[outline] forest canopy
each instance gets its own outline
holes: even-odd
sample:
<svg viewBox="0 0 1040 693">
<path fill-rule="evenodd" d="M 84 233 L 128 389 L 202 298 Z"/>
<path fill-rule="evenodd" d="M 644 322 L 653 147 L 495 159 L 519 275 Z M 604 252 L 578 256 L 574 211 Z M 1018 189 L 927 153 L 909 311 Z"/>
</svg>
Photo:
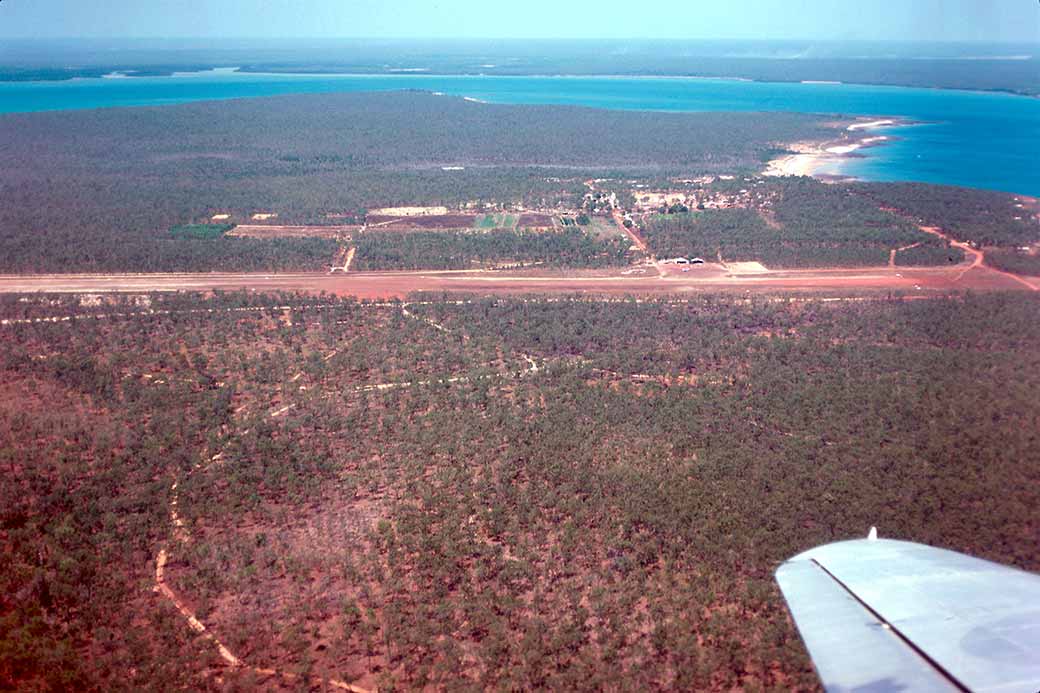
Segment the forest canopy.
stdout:
<svg viewBox="0 0 1040 693">
<path fill-rule="evenodd" d="M 171 603 L 153 591 L 158 551 L 166 551 L 165 582 L 221 641 L 252 666 L 391 689 L 432 688 L 602 690 L 620 681 L 638 690 L 807 689 L 818 683 L 771 575 L 780 562 L 812 545 L 861 536 L 873 524 L 887 537 L 928 543 L 1035 570 L 1040 495 L 1038 297 L 1024 293 L 949 296 L 924 300 L 706 296 L 655 300 L 583 297 L 415 297 L 407 303 L 363 303 L 324 296 L 235 294 L 126 296 L 110 307 L 70 296 L 0 297 L 0 553 L 0 682 L 27 689 L 174 688 L 212 688 L 218 670 L 226 688 L 247 689 L 288 681 L 223 666 L 213 642 L 195 634 Z"/>
<path fill-rule="evenodd" d="M 921 230 L 905 218 L 880 208 L 879 203 L 846 185 L 822 183 L 809 177 L 753 182 L 755 201 L 744 207 L 652 215 L 643 228 L 650 250 L 661 257 L 691 257 L 720 258 L 724 261 L 759 261 L 770 267 L 880 266 L 887 264 L 893 250 L 895 263 L 902 265 L 935 265 L 961 262 L 963 253 Z"/>
<path fill-rule="evenodd" d="M 923 223 L 939 227 L 957 240 L 971 242 L 979 246 L 1016 247 L 1040 242 L 1040 229 L 1035 208 L 1031 213 L 1025 209 L 1025 200 L 1019 196 L 995 191 L 917 183 L 870 183 L 857 185 L 852 187 L 880 204 L 894 209 Z"/>
<path fill-rule="evenodd" d="M 0 181 L 0 270 L 8 272 L 297 269 L 322 267 L 334 256 L 320 245 L 226 238 L 197 247 L 195 238 L 169 238 L 168 229 L 181 224 L 207 223 L 214 214 L 229 213 L 240 219 L 258 211 L 277 211 L 281 223 L 329 223 L 329 216 L 384 206 L 427 204 L 454 207 L 470 202 L 543 207 L 580 205 L 584 179 L 597 175 L 611 177 L 664 172 L 713 172 L 757 168 L 764 152 L 781 142 L 826 137 L 831 131 L 818 116 L 791 114 L 677 114 L 610 111 L 576 107 L 490 105 L 419 92 L 299 95 L 166 106 L 0 116 L 0 162 L 6 173 Z"/>
</svg>

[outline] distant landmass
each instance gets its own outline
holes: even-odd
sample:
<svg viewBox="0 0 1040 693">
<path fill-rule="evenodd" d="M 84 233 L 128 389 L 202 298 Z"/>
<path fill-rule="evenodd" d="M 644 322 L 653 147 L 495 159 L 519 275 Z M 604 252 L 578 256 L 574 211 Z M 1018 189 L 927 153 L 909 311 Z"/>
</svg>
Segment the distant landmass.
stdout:
<svg viewBox="0 0 1040 693">
<path fill-rule="evenodd" d="M 334 73 L 375 74 L 416 73 L 446 75 L 631 75 L 736 77 L 759 81 L 808 81 L 998 91 L 1034 96 L 1040 94 L 1040 45 L 1024 44 L 748 41 L 629 41 L 554 40 L 516 41 L 266 40 L 262 42 L 243 40 L 210 41 L 192 40 L 93 40 L 6 41 L 0 48 L 0 80 L 56 80 L 117 74 L 128 76 L 158 76 L 230 66 L 248 72 L 325 74 Z"/>
</svg>

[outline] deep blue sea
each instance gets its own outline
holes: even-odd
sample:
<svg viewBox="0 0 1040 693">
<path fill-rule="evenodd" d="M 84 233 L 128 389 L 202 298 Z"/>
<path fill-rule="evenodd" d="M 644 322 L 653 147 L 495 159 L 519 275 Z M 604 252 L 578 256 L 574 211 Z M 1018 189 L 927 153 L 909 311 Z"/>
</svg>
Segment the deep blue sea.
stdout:
<svg viewBox="0 0 1040 693">
<path fill-rule="evenodd" d="M 48 82 L 0 82 L 0 113 L 171 104 L 202 100 L 283 94 L 407 89 L 422 89 L 498 103 L 517 104 L 569 104 L 616 109 L 675 111 L 783 111 L 872 116 L 895 116 L 929 124 L 878 131 L 901 138 L 884 146 L 863 150 L 865 157 L 844 160 L 838 170 L 828 170 L 869 180 L 908 180 L 976 187 L 1040 196 L 1040 99 L 995 93 L 836 84 L 763 83 L 738 80 L 683 78 L 450 76 L 409 74 L 360 76 L 346 75 L 267 75 L 222 70 L 161 77 L 103 78 Z"/>
</svg>

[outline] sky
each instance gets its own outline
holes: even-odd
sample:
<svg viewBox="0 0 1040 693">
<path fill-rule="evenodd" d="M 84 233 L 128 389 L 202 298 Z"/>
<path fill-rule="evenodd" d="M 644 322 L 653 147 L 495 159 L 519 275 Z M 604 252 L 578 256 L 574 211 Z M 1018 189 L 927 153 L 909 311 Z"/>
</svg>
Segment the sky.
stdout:
<svg viewBox="0 0 1040 693">
<path fill-rule="evenodd" d="M 646 2 L 599 0 L 0 0 L 0 38 L 109 37 L 141 38 L 150 37 L 537 38 L 789 39 L 974 41 L 1040 43 L 1040 4 L 1035 0 L 653 0 Z"/>
</svg>

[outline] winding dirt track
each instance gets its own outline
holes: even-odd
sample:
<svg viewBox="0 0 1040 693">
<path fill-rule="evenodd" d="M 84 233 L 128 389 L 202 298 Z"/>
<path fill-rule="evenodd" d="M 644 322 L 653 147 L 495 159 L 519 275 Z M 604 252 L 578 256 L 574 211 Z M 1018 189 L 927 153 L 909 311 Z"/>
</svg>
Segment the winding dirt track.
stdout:
<svg viewBox="0 0 1040 693">
<path fill-rule="evenodd" d="M 522 271 L 448 271 L 337 273 L 197 273 L 25 275 L 0 275 L 0 293 L 58 292 L 93 293 L 120 292 L 237 290 L 326 292 L 337 295 L 371 299 L 403 297 L 414 291 L 497 293 L 563 293 L 658 294 L 696 292 L 753 292 L 843 290 L 901 291 L 906 292 L 924 291 L 1024 289 L 1040 291 L 1040 281 L 998 271 L 983 264 L 980 252 L 968 249 L 967 262 L 951 267 L 925 268 L 884 267 L 848 269 L 781 270 L 742 274 L 714 264 L 693 267 L 689 272 L 667 272 L 662 276 L 621 275 L 619 271 L 530 274 Z"/>
</svg>

